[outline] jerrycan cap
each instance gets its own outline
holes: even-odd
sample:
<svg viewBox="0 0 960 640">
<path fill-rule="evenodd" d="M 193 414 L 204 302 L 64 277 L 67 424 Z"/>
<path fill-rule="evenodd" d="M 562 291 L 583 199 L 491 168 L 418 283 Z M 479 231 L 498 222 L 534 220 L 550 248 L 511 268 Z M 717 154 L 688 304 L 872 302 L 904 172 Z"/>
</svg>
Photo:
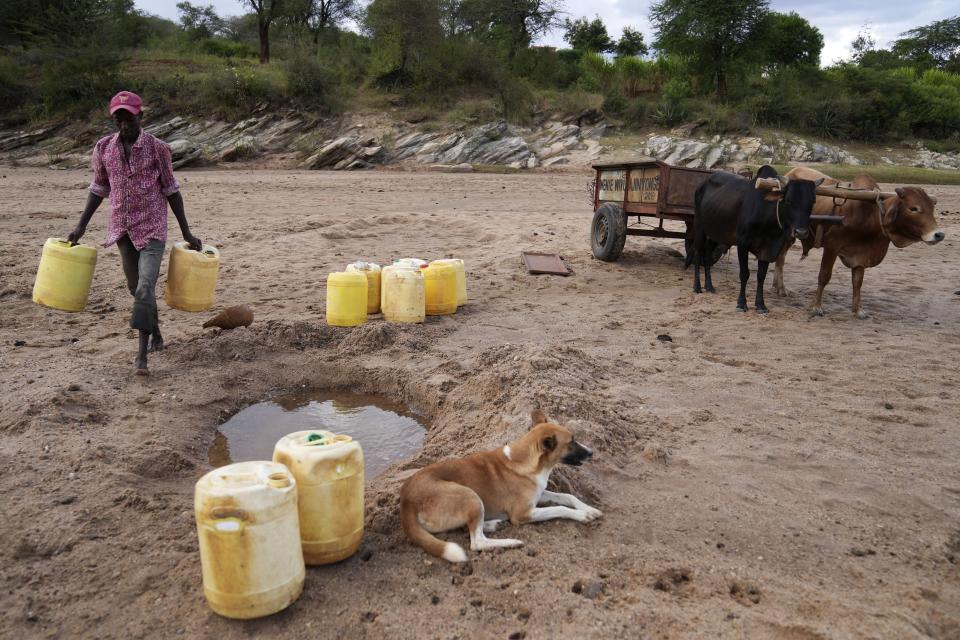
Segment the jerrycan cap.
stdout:
<svg viewBox="0 0 960 640">
<path fill-rule="evenodd" d="M 345 445 L 349 445 L 355 441 L 351 436 L 344 434 L 338 434 L 325 430 L 309 430 L 287 434 L 279 440 L 276 447 L 285 448 L 289 447 L 310 449 L 318 451 L 331 451 Z"/>
<path fill-rule="evenodd" d="M 231 464 L 209 472 L 198 481 L 198 485 L 205 485 L 216 493 L 224 492 L 228 493 L 254 491 L 262 490 L 266 487 L 285 489 L 293 485 L 293 479 L 285 465 L 267 461 L 251 461 Z"/>
<path fill-rule="evenodd" d="M 352 442 L 352 437 L 345 434 L 337 434 L 327 431 L 313 431 L 309 432 L 302 432 L 307 434 L 296 439 L 297 443 L 302 446 L 313 447 L 329 447 L 334 445 Z"/>
</svg>

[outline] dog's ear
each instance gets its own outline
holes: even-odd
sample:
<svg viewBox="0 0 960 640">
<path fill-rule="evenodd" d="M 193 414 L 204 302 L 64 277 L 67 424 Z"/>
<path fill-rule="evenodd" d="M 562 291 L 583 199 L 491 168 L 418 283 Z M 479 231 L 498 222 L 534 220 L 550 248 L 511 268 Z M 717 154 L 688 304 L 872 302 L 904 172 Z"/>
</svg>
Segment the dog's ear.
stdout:
<svg viewBox="0 0 960 640">
<path fill-rule="evenodd" d="M 539 409 L 535 409 L 531 414 L 532 425 L 534 426 L 548 422 L 548 420 L 544 413 Z"/>
<path fill-rule="evenodd" d="M 557 440 L 555 435 L 551 434 L 542 440 L 542 447 L 545 452 L 551 452 L 556 448 L 557 444 Z"/>
</svg>

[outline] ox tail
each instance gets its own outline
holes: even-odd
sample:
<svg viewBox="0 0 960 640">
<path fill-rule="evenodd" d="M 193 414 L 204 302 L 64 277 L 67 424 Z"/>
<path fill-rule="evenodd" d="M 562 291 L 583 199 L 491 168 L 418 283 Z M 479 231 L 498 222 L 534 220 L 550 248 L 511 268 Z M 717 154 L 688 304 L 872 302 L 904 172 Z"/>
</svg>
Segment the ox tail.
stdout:
<svg viewBox="0 0 960 640">
<path fill-rule="evenodd" d="M 688 244 L 684 264 L 684 270 L 688 269 L 691 265 L 698 260 L 699 246 L 698 248 L 699 240 L 696 228 L 697 222 L 697 215 L 702 211 L 701 207 L 706 181 L 695 189 L 694 200 L 694 218 L 692 226 L 692 238 Z"/>
<path fill-rule="evenodd" d="M 410 502 L 402 499 L 400 507 L 400 514 L 401 526 L 410 540 L 422 548 L 429 554 L 455 563 L 460 562 L 466 562 L 468 558 L 466 553 L 460 545 L 450 542 L 445 542 L 437 538 L 425 529 L 419 521 L 416 506 Z"/>
</svg>

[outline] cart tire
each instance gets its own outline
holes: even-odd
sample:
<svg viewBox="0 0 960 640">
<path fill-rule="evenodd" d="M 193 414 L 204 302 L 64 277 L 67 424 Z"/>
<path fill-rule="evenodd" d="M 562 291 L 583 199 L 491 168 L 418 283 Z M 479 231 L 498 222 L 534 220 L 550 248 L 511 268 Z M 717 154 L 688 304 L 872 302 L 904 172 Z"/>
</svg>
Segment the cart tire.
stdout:
<svg viewBox="0 0 960 640">
<path fill-rule="evenodd" d="M 593 255 L 598 259 L 610 262 L 616 261 L 622 254 L 626 238 L 626 217 L 621 207 L 612 203 L 605 203 L 595 210 L 591 226 L 591 244 Z"/>
</svg>

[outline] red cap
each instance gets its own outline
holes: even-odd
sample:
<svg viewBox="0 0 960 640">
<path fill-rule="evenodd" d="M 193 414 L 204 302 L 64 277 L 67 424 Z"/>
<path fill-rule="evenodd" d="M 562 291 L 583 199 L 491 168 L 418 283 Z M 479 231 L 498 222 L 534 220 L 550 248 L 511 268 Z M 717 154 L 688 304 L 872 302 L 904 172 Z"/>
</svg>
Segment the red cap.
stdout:
<svg viewBox="0 0 960 640">
<path fill-rule="evenodd" d="M 137 94 L 127 91 L 121 91 L 111 98 L 109 113 L 112 115 L 119 109 L 123 109 L 128 111 L 135 115 L 140 113 L 142 108 L 142 100 Z"/>
</svg>

